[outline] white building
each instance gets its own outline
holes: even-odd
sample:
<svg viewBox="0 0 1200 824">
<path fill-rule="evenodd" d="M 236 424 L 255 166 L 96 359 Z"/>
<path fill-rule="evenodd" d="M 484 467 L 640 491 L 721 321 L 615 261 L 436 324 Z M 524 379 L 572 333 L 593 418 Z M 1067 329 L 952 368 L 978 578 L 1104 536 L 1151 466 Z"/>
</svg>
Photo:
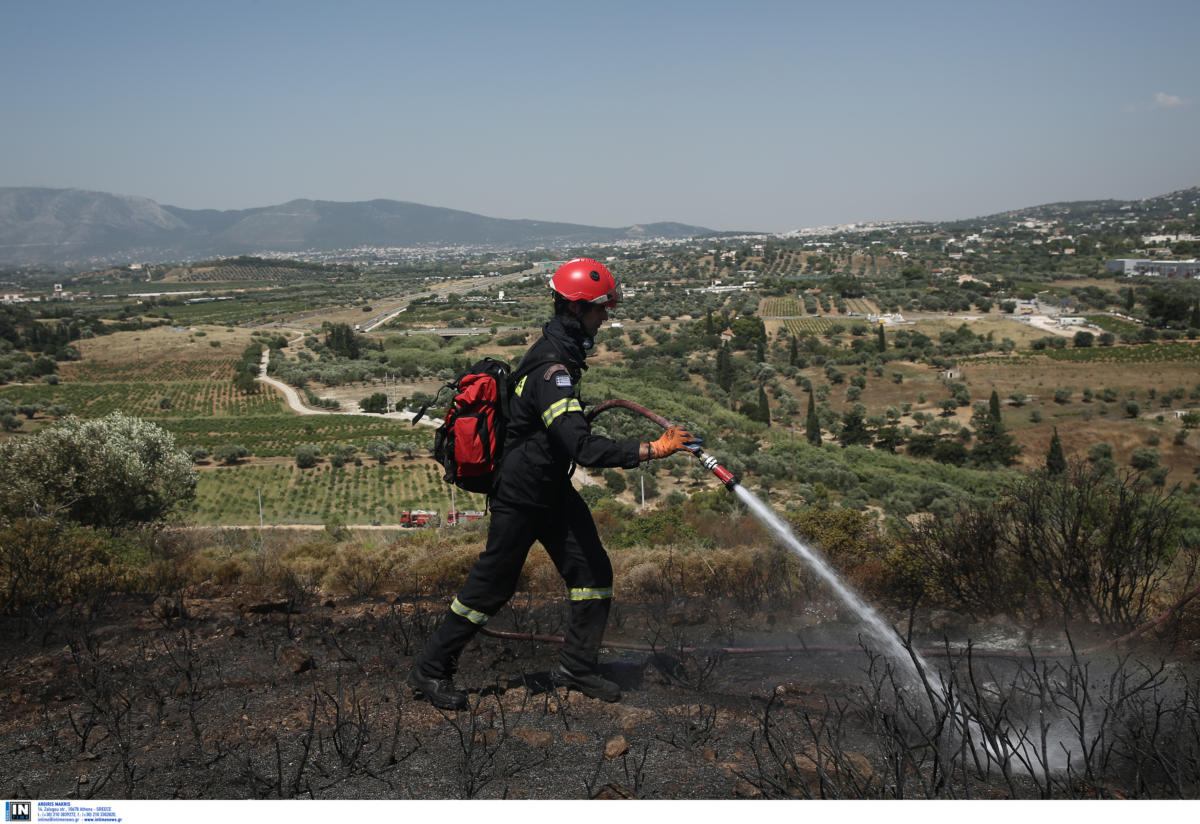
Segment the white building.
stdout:
<svg viewBox="0 0 1200 824">
<path fill-rule="evenodd" d="M 1106 270 L 1110 272 L 1119 273 L 1125 276 L 1142 276 L 1176 278 L 1190 279 L 1200 277 L 1200 261 L 1195 260 L 1175 261 L 1167 261 L 1143 259 L 1111 259 L 1106 261 Z"/>
</svg>

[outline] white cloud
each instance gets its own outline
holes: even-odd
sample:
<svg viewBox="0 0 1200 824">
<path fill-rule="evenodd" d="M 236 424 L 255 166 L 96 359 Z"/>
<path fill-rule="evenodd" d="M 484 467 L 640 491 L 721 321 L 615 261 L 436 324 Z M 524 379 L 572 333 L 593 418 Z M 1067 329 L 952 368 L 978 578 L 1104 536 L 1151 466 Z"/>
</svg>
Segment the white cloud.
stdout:
<svg viewBox="0 0 1200 824">
<path fill-rule="evenodd" d="M 1188 105 L 1192 102 L 1176 95 L 1168 94 L 1164 92 L 1155 93 L 1154 102 L 1149 105 L 1149 109 L 1176 108 Z"/>
</svg>

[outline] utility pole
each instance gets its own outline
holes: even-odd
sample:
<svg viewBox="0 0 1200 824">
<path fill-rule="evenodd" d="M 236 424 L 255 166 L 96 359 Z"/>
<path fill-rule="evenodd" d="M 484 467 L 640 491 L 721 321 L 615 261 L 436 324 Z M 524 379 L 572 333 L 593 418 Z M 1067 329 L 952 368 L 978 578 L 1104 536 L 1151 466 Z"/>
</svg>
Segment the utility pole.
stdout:
<svg viewBox="0 0 1200 824">
<path fill-rule="evenodd" d="M 388 411 L 395 411 L 398 400 L 398 375 L 388 372 L 384 376 L 385 392 L 387 396 L 388 407 Z"/>
</svg>

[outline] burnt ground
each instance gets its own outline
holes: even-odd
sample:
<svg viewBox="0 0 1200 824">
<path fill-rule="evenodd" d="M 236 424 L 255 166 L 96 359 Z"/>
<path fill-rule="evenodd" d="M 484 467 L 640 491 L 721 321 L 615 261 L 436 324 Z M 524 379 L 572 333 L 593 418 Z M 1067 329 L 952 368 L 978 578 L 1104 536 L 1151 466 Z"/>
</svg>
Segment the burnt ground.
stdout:
<svg viewBox="0 0 1200 824">
<path fill-rule="evenodd" d="M 552 643 L 479 636 L 464 656 L 458 680 L 471 694 L 471 710 L 445 713 L 414 697 L 403 683 L 412 660 L 444 610 L 444 599 L 426 603 L 331 600 L 298 608 L 249 588 L 222 593 L 202 587 L 179 600 L 122 600 L 95 612 L 34 623 L 9 618 L 0 625 L 0 653 L 4 676 L 0 722 L 0 789 L 8 797 L 47 799 L 132 798 L 165 799 L 331 798 L 342 799 L 578 799 L 604 797 L 655 799 L 956 797 L 1196 797 L 1195 776 L 1184 771 L 1153 782 L 1129 778 L 1130 769 L 1058 778 L 979 766 L 979 755 L 947 754 L 932 731 L 938 724 L 891 695 L 887 668 L 855 646 L 853 626 L 811 615 L 753 615 L 753 626 L 774 625 L 771 635 L 749 631 L 751 616 L 709 605 L 699 617 L 686 607 L 616 608 L 608 637 L 659 650 L 617 648 L 605 654 L 607 672 L 625 690 L 622 702 L 610 705 L 552 687 L 547 675 L 557 649 Z M 493 623 L 521 633 L 560 635 L 564 606 L 521 604 L 519 598 Z M 809 652 L 743 654 L 727 648 L 782 643 L 813 646 Z M 825 629 L 842 632 L 834 644 L 820 635 Z"/>
</svg>

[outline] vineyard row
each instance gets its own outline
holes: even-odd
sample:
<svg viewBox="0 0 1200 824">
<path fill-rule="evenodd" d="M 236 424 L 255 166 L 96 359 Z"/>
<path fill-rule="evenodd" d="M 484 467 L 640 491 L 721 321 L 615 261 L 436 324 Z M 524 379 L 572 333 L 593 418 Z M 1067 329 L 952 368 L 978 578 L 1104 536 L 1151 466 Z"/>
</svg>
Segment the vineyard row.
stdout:
<svg viewBox="0 0 1200 824">
<path fill-rule="evenodd" d="M 110 381 L 101 383 L 67 382 L 52 386 L 44 384 L 0 386 L 0 396 L 16 404 L 41 403 L 67 406 L 72 414 L 82 418 L 99 418 L 116 411 L 147 419 L 176 418 L 202 418 L 226 416 L 276 416 L 285 409 L 282 399 L 275 392 L 264 391 L 248 395 L 236 391 L 230 381 L 174 381 L 170 382 Z"/>
<path fill-rule="evenodd" d="M 205 419 L 164 419 L 157 422 L 174 435 L 179 446 L 184 448 L 201 447 L 211 450 L 224 444 L 235 443 L 245 446 L 251 455 L 261 457 L 293 456 L 299 443 L 312 443 L 323 446 L 338 443 L 355 444 L 361 451 L 372 440 L 389 440 L 402 452 L 409 448 L 417 452 L 428 452 L 432 445 L 434 429 L 424 426 L 414 428 L 407 421 L 364 415 L 326 415 L 322 416 L 261 415 L 247 418 L 230 417 Z"/>
<path fill-rule="evenodd" d="M 451 508 L 450 486 L 443 481 L 437 467 L 429 461 L 401 461 L 392 464 L 300 469 L 292 465 L 220 468 L 200 473 L 196 499 L 188 519 L 200 525 L 255 524 L 259 522 L 260 494 L 263 524 L 322 524 L 339 515 L 347 524 L 398 524 L 401 511 L 418 509 L 435 510 L 445 515 Z M 461 510 L 484 510 L 484 497 L 455 489 L 454 506 Z"/>
</svg>

